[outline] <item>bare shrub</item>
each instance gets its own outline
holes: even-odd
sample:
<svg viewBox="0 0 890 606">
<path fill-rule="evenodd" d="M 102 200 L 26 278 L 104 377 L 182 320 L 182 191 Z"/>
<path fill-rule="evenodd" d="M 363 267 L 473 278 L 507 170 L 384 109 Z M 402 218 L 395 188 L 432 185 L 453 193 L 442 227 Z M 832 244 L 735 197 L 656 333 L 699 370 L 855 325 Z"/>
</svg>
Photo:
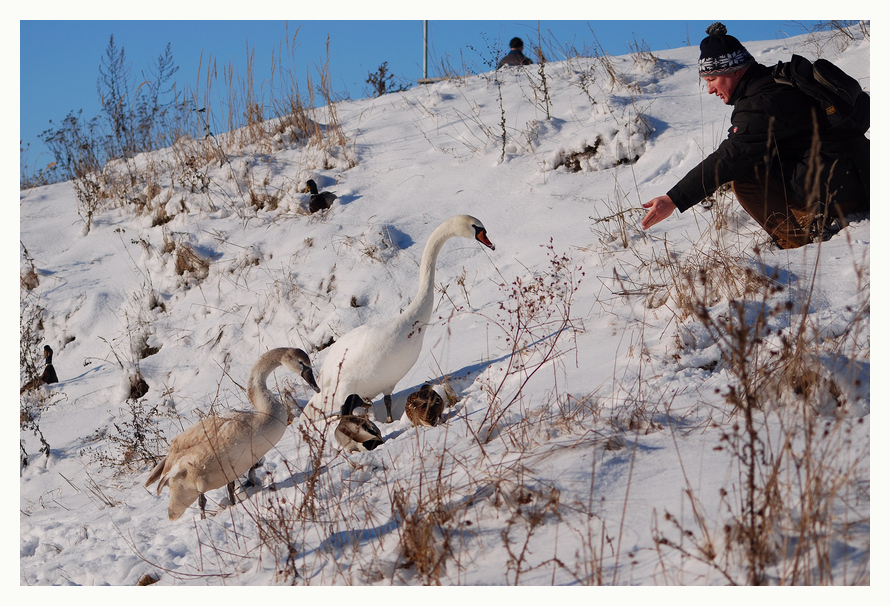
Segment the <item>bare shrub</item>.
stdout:
<svg viewBox="0 0 890 606">
<path fill-rule="evenodd" d="M 100 147 L 97 122 L 95 118 L 85 125 L 80 119 L 80 112 L 76 115 L 72 112 L 64 119 L 61 128 L 45 131 L 41 136 L 46 144 L 54 154 L 64 178 L 72 180 L 77 198 L 79 202 L 78 213 L 85 224 L 85 233 L 89 232 L 92 225 L 92 218 L 107 195 L 104 190 L 105 179 L 102 168 L 103 164 L 99 157 Z"/>
<path fill-rule="evenodd" d="M 581 329 L 572 315 L 573 299 L 584 273 L 580 267 L 573 266 L 569 255 L 555 253 L 552 242 L 546 246 L 549 258 L 549 266 L 546 272 L 539 272 L 526 278 L 518 277 L 509 285 L 501 285 L 506 301 L 499 304 L 499 309 L 505 315 L 497 314 L 495 320 L 504 333 L 509 352 L 499 380 L 483 385 L 490 403 L 482 422 L 484 442 L 495 435 L 497 425 L 514 405 L 522 399 L 524 387 L 538 371 L 548 365 L 553 358 L 566 352 L 561 348 L 563 334 L 570 336 Z M 505 393 L 508 384 L 515 377 L 519 379 L 519 385 L 515 392 Z"/>
<path fill-rule="evenodd" d="M 784 288 L 769 277 L 755 270 L 750 263 L 733 255 L 724 249 L 714 249 L 702 252 L 698 256 L 692 255 L 684 262 L 673 263 L 667 267 L 672 286 L 670 294 L 674 309 L 680 319 L 700 316 L 706 308 L 722 301 L 739 299 L 761 292 L 765 288 L 771 289 L 770 295 L 780 293 Z"/>
<path fill-rule="evenodd" d="M 43 359 L 44 323 L 45 308 L 39 303 L 39 299 L 23 285 L 20 291 L 20 383 L 20 432 L 31 432 L 42 444 L 38 452 L 48 458 L 50 454 L 50 447 L 40 427 L 39 422 L 42 411 L 64 397 L 63 394 L 45 390 L 40 386 L 44 384 L 38 362 Z M 30 464 L 25 445 L 24 439 L 20 437 L 20 469 Z"/>
<path fill-rule="evenodd" d="M 209 146 L 203 145 L 188 146 L 186 139 L 180 139 L 173 147 L 176 160 L 172 178 L 181 186 L 188 188 L 191 193 L 199 192 L 206 193 L 211 181 L 202 167 L 208 162 L 209 158 L 199 156 L 199 150 L 206 150 Z"/>
<path fill-rule="evenodd" d="M 23 243 L 20 243 L 22 249 L 23 265 L 20 270 L 20 289 L 29 291 L 35 289 L 39 284 L 39 278 L 37 275 L 33 257 L 31 257 Z"/>
<path fill-rule="evenodd" d="M 23 147 L 20 139 L 20 189 L 22 191 L 51 184 L 53 181 L 57 167 L 56 162 L 52 161 L 43 166 L 43 168 L 33 166 L 27 157 L 27 153 L 30 148 L 30 144 L 25 144 Z"/>
<path fill-rule="evenodd" d="M 497 90 L 497 95 L 500 112 L 499 126 L 500 128 L 500 146 L 501 152 L 500 161 L 504 162 L 506 155 L 507 133 L 506 116 L 506 112 L 504 108 L 502 87 L 501 80 L 498 76 L 498 72 L 496 70 L 493 77 Z"/>
<path fill-rule="evenodd" d="M 161 460 L 168 448 L 168 442 L 159 424 L 159 419 L 170 416 L 161 411 L 158 404 L 151 406 L 137 393 L 144 395 L 143 379 L 136 377 L 131 381 L 132 387 L 119 421 L 113 421 L 110 428 L 105 429 L 101 437 L 108 441 L 109 448 L 88 447 L 87 451 L 91 454 L 91 460 L 120 474 L 130 473 L 153 467 Z"/>
<path fill-rule="evenodd" d="M 47 394 L 39 390 L 24 393 L 20 395 L 20 432 L 31 432 L 39 441 L 41 445 L 38 453 L 48 459 L 51 451 L 50 445 L 46 439 L 40 427 L 39 423 L 42 410 L 56 401 L 58 397 L 56 394 Z M 30 463 L 23 439 L 20 439 L 20 468 L 27 467 Z"/>
<path fill-rule="evenodd" d="M 281 196 L 277 193 L 269 193 L 251 186 L 248 191 L 250 205 L 259 211 L 263 210 L 272 211 L 277 210 Z"/>
<path fill-rule="evenodd" d="M 867 286 L 861 308 L 851 315 L 850 325 L 826 340 L 807 311 L 814 289 L 801 293 L 805 300 L 796 302 L 786 297 L 781 286 L 722 253 L 716 268 L 707 257 L 694 279 L 696 284 L 685 290 L 683 308 L 706 332 L 719 354 L 719 363 L 730 375 L 729 385 L 719 393 L 731 410 L 732 424 L 722 430 L 720 449 L 729 454 L 739 478 L 736 488 L 722 491 L 720 508 L 729 515 L 719 529 L 710 527 L 690 487 L 686 492 L 695 512 L 696 529 L 685 529 L 669 511 L 664 517 L 675 530 L 696 539 L 688 547 L 656 530 L 655 541 L 711 566 L 733 584 L 759 585 L 778 582 L 795 584 L 832 583 L 837 542 L 849 542 L 859 526 L 868 524 L 868 519 L 850 519 L 849 507 L 837 507 L 859 493 L 860 475 L 867 472 L 868 443 L 853 443 L 850 438 L 853 427 L 863 421 L 852 416 L 851 387 L 859 381 L 860 368 L 854 358 L 862 352 L 863 325 L 869 316 Z M 745 579 L 735 578 L 732 572 L 739 565 L 745 570 Z M 859 574 L 853 570 L 847 582 L 863 582 Z M 840 369 L 825 365 L 833 359 Z M 836 461 L 846 461 L 839 470 Z M 716 287 L 724 281 L 724 291 Z"/>
<path fill-rule="evenodd" d="M 20 304 L 20 386 L 37 386 L 41 383 L 40 378 L 39 361 L 43 359 L 42 350 L 45 309 L 34 295 L 25 291 Z"/>
<path fill-rule="evenodd" d="M 839 52 L 843 52 L 858 38 L 870 39 L 870 20 L 828 20 L 816 22 L 813 26 L 806 25 L 796 21 L 790 22 L 806 33 L 804 45 L 812 49 L 817 58 L 824 55 L 826 46 L 831 45 Z"/>
<path fill-rule="evenodd" d="M 207 278 L 209 272 L 210 262 L 198 255 L 192 247 L 185 242 L 179 242 L 176 247 L 174 268 L 178 275 L 192 277 L 199 282 Z"/>
<path fill-rule="evenodd" d="M 305 518 L 299 515 L 291 503 L 285 498 L 273 493 L 262 510 L 255 517 L 260 544 L 274 555 L 276 563 L 275 578 L 277 582 L 297 585 L 302 576 L 298 564 L 303 551 L 301 538 L 305 535 Z"/>
<path fill-rule="evenodd" d="M 551 115 L 551 100 L 546 71 L 545 67 L 547 62 L 542 46 L 540 25 L 537 30 L 538 36 L 538 45 L 534 48 L 538 65 L 537 74 L 540 80 L 536 81 L 529 76 L 531 82 L 535 93 L 535 100 L 544 110 L 546 119 L 550 121 Z"/>
<path fill-rule="evenodd" d="M 80 206 L 80 213 L 89 231 L 93 214 L 102 202 L 107 184 L 107 176 L 103 176 L 104 168 L 114 160 L 126 160 L 142 152 L 158 149 L 169 144 L 188 129 L 185 118 L 187 114 L 186 104 L 171 81 L 177 70 L 169 43 L 149 71 L 140 74 L 135 80 L 123 48 L 116 45 L 111 35 L 100 65 L 99 90 L 103 102 L 101 114 L 87 121 L 81 120 L 81 112 L 70 112 L 59 127 L 50 127 L 39 136 L 51 151 L 55 160 L 40 175 L 41 181 L 51 183 L 73 179 Z"/>
<path fill-rule="evenodd" d="M 323 459 L 327 438 L 327 428 L 326 424 L 319 425 L 314 423 L 298 423 L 297 428 L 302 438 L 309 448 L 309 455 L 307 468 L 308 472 L 302 484 L 302 496 L 297 512 L 300 517 L 309 520 L 315 519 L 319 509 L 318 498 L 324 471 Z"/>
<path fill-rule="evenodd" d="M 604 73 L 608 81 L 611 90 L 614 90 L 616 86 L 620 86 L 624 82 L 613 60 L 607 52 L 605 51 L 591 28 L 591 33 L 595 41 L 595 45 L 590 51 Z"/>
<path fill-rule="evenodd" d="M 644 239 L 645 235 L 638 226 L 639 222 L 634 215 L 639 216 L 643 214 L 643 210 L 627 202 L 628 195 L 621 191 L 616 181 L 615 201 L 610 198 L 601 201 L 607 212 L 600 217 L 589 217 L 594 220 L 590 230 L 598 236 L 599 242 L 607 247 L 617 244 L 626 249 L 631 247 L 632 240 Z"/>
<path fill-rule="evenodd" d="M 337 100 L 334 95 L 329 68 L 330 56 L 330 42 L 329 37 L 326 41 L 326 49 L 325 62 L 317 68 L 319 77 L 318 88 L 325 102 L 325 110 L 327 114 L 326 126 L 323 131 L 324 136 L 323 141 L 319 141 L 319 146 L 327 151 L 326 158 L 333 152 L 342 154 L 347 169 L 357 164 L 357 158 L 353 150 L 348 147 L 348 140 L 343 130 L 337 112 Z M 331 168 L 334 166 L 325 166 L 322 168 Z M 309 86 L 313 85 L 310 80 Z"/>
<path fill-rule="evenodd" d="M 440 585 L 448 558 L 453 557 L 450 535 L 454 523 L 455 513 L 446 503 L 441 484 L 435 483 L 425 485 L 421 482 L 419 486 L 402 487 L 396 485 L 391 496 L 394 515 L 398 521 L 399 542 L 403 567 L 413 567 L 420 578 L 425 585 Z"/>
<path fill-rule="evenodd" d="M 365 83 L 370 86 L 370 90 L 365 91 L 371 96 L 378 97 L 394 92 L 402 92 L 408 90 L 408 87 L 403 84 L 398 84 L 394 82 L 395 76 L 388 71 L 388 62 L 384 61 L 378 67 L 376 72 L 369 73 Z"/>
<path fill-rule="evenodd" d="M 519 585 L 522 574 L 547 566 L 555 562 L 561 566 L 565 565 L 558 560 L 549 560 L 533 565 L 526 562 L 532 554 L 531 544 L 532 536 L 544 523 L 547 516 L 552 515 L 559 517 L 559 490 L 552 488 L 545 492 L 525 486 L 516 486 L 508 498 L 513 502 L 512 513 L 501 533 L 501 537 L 508 555 L 505 573 L 508 584 L 512 573 L 512 585 Z"/>
<path fill-rule="evenodd" d="M 659 60 L 652 52 L 648 44 L 643 40 L 638 41 L 635 35 L 633 41 L 628 43 L 631 57 L 636 65 L 644 70 L 649 69 L 653 66 L 659 64 Z"/>
</svg>

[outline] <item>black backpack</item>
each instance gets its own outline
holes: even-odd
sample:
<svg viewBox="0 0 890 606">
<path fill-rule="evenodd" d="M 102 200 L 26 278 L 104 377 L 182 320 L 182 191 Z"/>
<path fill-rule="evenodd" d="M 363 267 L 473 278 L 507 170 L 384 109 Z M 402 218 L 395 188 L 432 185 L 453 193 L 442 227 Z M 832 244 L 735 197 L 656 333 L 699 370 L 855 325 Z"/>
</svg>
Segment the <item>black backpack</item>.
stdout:
<svg viewBox="0 0 890 606">
<path fill-rule="evenodd" d="M 780 62 L 773 68 L 772 75 L 776 82 L 795 87 L 817 100 L 824 111 L 826 120 L 830 129 L 838 133 L 863 134 L 870 128 L 870 96 L 862 90 L 858 81 L 826 59 L 818 59 L 812 63 L 804 57 L 793 54 L 789 63 Z"/>
</svg>

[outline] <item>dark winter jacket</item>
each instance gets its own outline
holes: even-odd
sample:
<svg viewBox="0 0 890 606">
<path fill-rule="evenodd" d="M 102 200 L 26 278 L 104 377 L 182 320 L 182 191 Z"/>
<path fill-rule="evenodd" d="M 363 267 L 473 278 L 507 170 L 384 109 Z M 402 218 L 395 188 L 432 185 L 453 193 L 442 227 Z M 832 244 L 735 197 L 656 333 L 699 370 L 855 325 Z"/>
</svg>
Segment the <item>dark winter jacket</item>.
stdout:
<svg viewBox="0 0 890 606">
<path fill-rule="evenodd" d="M 711 154 L 677 183 L 667 194 L 678 208 L 682 212 L 714 193 L 719 186 L 748 174 L 758 164 L 778 172 L 793 195 L 803 202 L 807 196 L 806 173 L 813 142 L 813 111 L 817 104 L 801 91 L 774 81 L 769 67 L 754 62 L 742 76 L 729 102 L 734 107 L 727 139 Z M 820 152 L 826 167 L 837 160 L 840 164 L 833 174 L 847 174 L 848 167 L 864 184 L 854 189 L 861 196 L 862 188 L 868 189 L 869 141 L 863 136 L 841 139 L 826 130 L 823 121 L 820 125 Z"/>
<path fill-rule="evenodd" d="M 505 65 L 515 66 L 532 64 L 533 62 L 522 53 L 521 50 L 516 49 L 512 49 L 508 54 L 501 59 L 498 65 L 498 69 Z"/>
</svg>

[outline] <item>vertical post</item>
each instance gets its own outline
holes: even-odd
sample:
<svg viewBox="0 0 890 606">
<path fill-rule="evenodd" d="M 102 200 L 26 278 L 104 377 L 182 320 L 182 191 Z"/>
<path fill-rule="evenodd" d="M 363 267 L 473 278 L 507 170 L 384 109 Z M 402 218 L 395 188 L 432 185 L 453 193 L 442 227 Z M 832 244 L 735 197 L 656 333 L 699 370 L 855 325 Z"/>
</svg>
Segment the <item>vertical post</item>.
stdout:
<svg viewBox="0 0 890 606">
<path fill-rule="evenodd" d="M 426 80 L 428 76 L 427 69 L 428 42 L 428 21 L 424 19 L 423 24 L 423 42 L 424 46 L 423 53 L 423 79 Z"/>
</svg>

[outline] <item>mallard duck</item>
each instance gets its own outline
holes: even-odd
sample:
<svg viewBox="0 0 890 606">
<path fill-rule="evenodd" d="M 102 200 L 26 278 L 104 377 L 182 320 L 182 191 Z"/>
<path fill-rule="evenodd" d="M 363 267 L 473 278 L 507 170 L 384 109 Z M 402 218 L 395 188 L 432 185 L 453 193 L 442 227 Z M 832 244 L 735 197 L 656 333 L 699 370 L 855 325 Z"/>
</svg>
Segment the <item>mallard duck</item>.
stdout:
<svg viewBox="0 0 890 606">
<path fill-rule="evenodd" d="M 222 415 L 205 417 L 172 440 L 168 453 L 152 470 L 145 487 L 159 480 L 157 494 L 167 485 L 170 492 L 168 514 L 169 520 L 176 520 L 197 498 L 202 519 L 205 515 L 206 491 L 227 486 L 230 502 L 235 503 L 234 483 L 239 476 L 254 469 L 257 463 L 283 436 L 287 423 L 287 409 L 268 389 L 265 381 L 272 371 L 282 365 L 301 376 L 313 390 L 318 391 L 308 356 L 302 350 L 293 348 L 277 348 L 263 354 L 253 367 L 248 378 L 247 396 L 256 411 L 237 411 Z"/>
<path fill-rule="evenodd" d="M 42 383 L 48 384 L 57 383 L 58 379 L 56 372 L 53 365 L 53 351 L 49 345 L 44 345 L 44 354 L 46 366 L 41 376 Z"/>
<path fill-rule="evenodd" d="M 306 182 L 310 192 L 309 210 L 311 214 L 318 211 L 330 208 L 337 196 L 329 191 L 318 192 L 317 186 L 314 180 L 311 179 Z"/>
<path fill-rule="evenodd" d="M 434 283 L 436 259 L 444 243 L 453 236 L 474 239 L 494 251 L 495 247 L 488 238 L 482 221 L 467 215 L 457 215 L 440 224 L 428 239 L 421 258 L 418 292 L 406 309 L 397 317 L 381 323 L 360 326 L 343 336 L 330 346 L 319 375 L 320 393 L 312 397 L 303 412 L 310 419 L 335 409 L 335 394 L 358 394 L 361 398 L 371 400 L 382 392 L 386 409 L 386 423 L 392 423 L 392 393 L 396 385 L 415 364 L 422 349 L 423 338 L 431 316 L 434 302 Z"/>
<path fill-rule="evenodd" d="M 444 401 L 440 395 L 435 391 L 429 383 L 426 383 L 417 391 L 409 395 L 407 399 L 405 410 L 407 416 L 414 426 L 434 426 L 439 423 L 445 406 Z"/>
<path fill-rule="evenodd" d="M 52 363 L 53 351 L 49 345 L 44 345 L 45 368 L 39 377 L 33 377 L 20 388 L 20 394 L 23 394 L 27 391 L 33 390 L 38 388 L 42 385 L 47 384 L 58 383 L 58 378 Z"/>
<path fill-rule="evenodd" d="M 334 434 L 337 441 L 346 451 L 367 451 L 372 450 L 383 443 L 381 431 L 369 418 L 362 413 L 356 414 L 356 408 L 369 408 L 370 404 L 356 394 L 351 394 L 341 407 L 340 420 Z"/>
</svg>

